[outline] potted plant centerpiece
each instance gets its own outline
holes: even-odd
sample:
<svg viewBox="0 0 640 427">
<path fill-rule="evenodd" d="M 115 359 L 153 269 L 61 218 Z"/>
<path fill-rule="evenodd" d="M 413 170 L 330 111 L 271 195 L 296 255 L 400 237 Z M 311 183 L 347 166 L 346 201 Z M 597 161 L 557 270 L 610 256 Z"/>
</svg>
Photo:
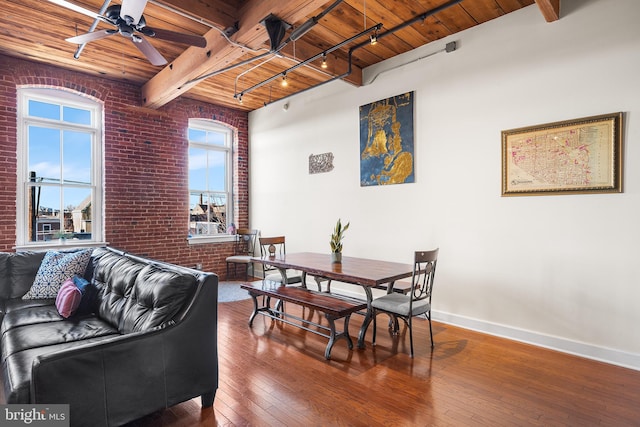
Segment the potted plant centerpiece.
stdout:
<svg viewBox="0 0 640 427">
<path fill-rule="evenodd" d="M 332 263 L 340 263 L 342 260 L 342 239 L 343 241 L 345 231 L 349 228 L 350 222 L 343 226 L 340 219 L 338 219 L 333 232 L 331 236 L 330 245 L 331 247 Z"/>
</svg>

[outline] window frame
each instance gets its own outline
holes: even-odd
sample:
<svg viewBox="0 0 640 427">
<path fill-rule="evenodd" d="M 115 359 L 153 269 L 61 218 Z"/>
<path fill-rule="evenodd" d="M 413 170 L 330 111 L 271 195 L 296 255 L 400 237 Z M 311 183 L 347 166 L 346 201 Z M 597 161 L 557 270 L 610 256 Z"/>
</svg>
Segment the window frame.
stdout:
<svg viewBox="0 0 640 427">
<path fill-rule="evenodd" d="M 235 186 L 233 169 L 234 165 L 233 157 L 234 153 L 233 149 L 235 139 L 237 135 L 237 130 L 226 124 L 214 120 L 197 118 L 190 118 L 188 122 L 187 137 L 188 146 L 187 149 L 187 180 L 189 173 L 189 149 L 194 148 L 202 149 L 225 153 L 225 191 L 217 191 L 206 189 L 205 193 L 225 193 L 227 202 L 226 211 L 226 220 L 227 230 L 221 233 L 216 234 L 198 235 L 192 235 L 188 234 L 188 244 L 199 244 L 230 241 L 235 239 L 235 235 L 229 234 L 228 228 L 231 223 L 235 223 L 234 214 L 234 190 Z M 217 145 L 197 142 L 189 140 L 189 129 L 195 129 L 210 132 L 216 132 L 224 134 L 224 145 Z M 192 190 L 190 182 L 188 180 L 187 189 L 188 210 L 187 219 L 187 230 L 190 230 L 191 198 L 192 191 L 201 191 L 199 190 Z"/>
<path fill-rule="evenodd" d="M 105 245 L 104 223 L 104 106 L 102 102 L 96 99 L 77 92 L 58 88 L 22 87 L 17 89 L 17 181 L 16 204 L 16 250 L 25 250 L 53 249 L 59 247 L 92 247 Z M 54 239 L 47 241 L 36 241 L 32 242 L 28 240 L 28 203 L 27 199 L 30 179 L 29 174 L 29 164 L 28 127 L 33 125 L 51 127 L 61 130 L 79 130 L 92 133 L 91 183 L 87 188 L 91 189 L 92 194 L 91 205 L 92 224 L 91 239 L 83 240 Z M 90 111 L 92 124 L 88 126 L 55 120 L 29 116 L 29 100 L 44 102 L 72 108 L 77 108 Z M 61 207 L 62 213 L 65 207 Z"/>
</svg>

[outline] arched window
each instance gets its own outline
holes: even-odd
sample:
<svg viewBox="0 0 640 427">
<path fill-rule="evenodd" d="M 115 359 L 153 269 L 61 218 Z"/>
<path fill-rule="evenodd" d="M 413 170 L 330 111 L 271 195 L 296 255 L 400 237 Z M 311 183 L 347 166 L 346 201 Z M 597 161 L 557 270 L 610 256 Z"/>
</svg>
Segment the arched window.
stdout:
<svg viewBox="0 0 640 427">
<path fill-rule="evenodd" d="M 190 119 L 188 132 L 189 146 L 188 160 L 189 164 L 189 235 L 191 243 L 210 241 L 216 237 L 227 235 L 232 227 L 233 219 L 233 195 L 232 150 L 234 133 L 231 129 L 211 120 L 199 119 Z"/>
<path fill-rule="evenodd" d="M 101 104 L 87 97 L 64 90 L 45 88 L 18 88 L 18 134 L 17 247 L 33 248 L 39 246 L 49 247 L 71 242 L 75 245 L 100 243 L 104 241 L 103 224 L 103 109 Z"/>
</svg>

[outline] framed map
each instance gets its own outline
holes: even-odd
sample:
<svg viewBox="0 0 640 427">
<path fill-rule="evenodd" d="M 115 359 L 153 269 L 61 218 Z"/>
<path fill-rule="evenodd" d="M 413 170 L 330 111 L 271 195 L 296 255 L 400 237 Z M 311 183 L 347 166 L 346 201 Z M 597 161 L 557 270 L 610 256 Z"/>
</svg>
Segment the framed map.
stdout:
<svg viewBox="0 0 640 427">
<path fill-rule="evenodd" d="M 502 131 L 502 196 L 622 192 L 622 112 Z"/>
<path fill-rule="evenodd" d="M 414 112 L 413 91 L 375 102 L 360 107 L 359 115 L 360 123 L 360 178 L 361 186 L 367 186 L 411 183 L 415 182 L 414 169 Z"/>
</svg>

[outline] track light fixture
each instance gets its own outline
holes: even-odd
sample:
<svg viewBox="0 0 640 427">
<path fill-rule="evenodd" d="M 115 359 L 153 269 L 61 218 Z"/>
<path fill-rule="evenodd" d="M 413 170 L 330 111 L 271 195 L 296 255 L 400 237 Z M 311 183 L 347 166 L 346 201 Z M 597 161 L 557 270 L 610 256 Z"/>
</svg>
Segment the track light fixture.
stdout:
<svg viewBox="0 0 640 427">
<path fill-rule="evenodd" d="M 288 83 L 286 73 L 283 73 L 282 81 L 281 82 L 281 86 L 283 87 L 287 87 L 288 85 Z"/>
<path fill-rule="evenodd" d="M 377 44 L 378 38 L 378 30 L 376 29 L 373 34 L 370 35 L 370 44 L 373 46 Z"/>
<path fill-rule="evenodd" d="M 326 69 L 328 65 L 327 64 L 327 56 L 326 51 L 324 54 L 323 52 L 322 59 L 321 68 Z"/>
</svg>

